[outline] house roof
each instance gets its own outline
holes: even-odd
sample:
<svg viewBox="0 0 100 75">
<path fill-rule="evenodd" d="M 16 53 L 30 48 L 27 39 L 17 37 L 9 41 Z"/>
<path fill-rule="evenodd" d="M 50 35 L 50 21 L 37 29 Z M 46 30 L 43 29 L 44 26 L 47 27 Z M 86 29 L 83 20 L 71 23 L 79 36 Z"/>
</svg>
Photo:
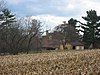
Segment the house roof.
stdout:
<svg viewBox="0 0 100 75">
<path fill-rule="evenodd" d="M 60 38 L 64 39 L 64 35 L 63 37 L 59 32 L 56 32 L 52 33 L 47 33 L 47 35 L 42 37 L 42 47 L 47 48 L 58 48 L 60 46 L 61 42 L 60 40 L 62 39 Z M 69 42 L 74 46 L 83 46 L 83 43 L 80 41 L 76 39 L 77 40 L 71 41 Z"/>
<path fill-rule="evenodd" d="M 55 39 L 49 39 L 51 38 L 47 39 L 49 38 L 43 38 L 42 41 L 42 47 L 48 48 L 46 47 L 51 48 L 58 48 L 59 46 L 59 41 Z"/>
<path fill-rule="evenodd" d="M 70 43 L 74 46 L 84 46 L 82 42 L 80 41 L 74 41 Z"/>
<path fill-rule="evenodd" d="M 58 38 L 57 40 L 57 35 L 54 34 L 56 33 L 49 33 L 45 36 L 43 36 L 42 41 L 42 47 L 49 48 L 58 48 L 60 44 L 60 40 Z"/>
</svg>

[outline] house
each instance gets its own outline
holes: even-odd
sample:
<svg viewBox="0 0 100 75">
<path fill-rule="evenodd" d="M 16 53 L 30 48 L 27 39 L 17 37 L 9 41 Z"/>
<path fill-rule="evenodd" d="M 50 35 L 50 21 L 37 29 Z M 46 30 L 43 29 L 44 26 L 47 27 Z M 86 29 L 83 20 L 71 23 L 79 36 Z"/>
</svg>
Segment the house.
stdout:
<svg viewBox="0 0 100 75">
<path fill-rule="evenodd" d="M 42 37 L 42 44 L 41 42 L 42 46 L 43 49 L 51 50 L 62 49 L 60 50 L 67 49 L 74 49 L 79 50 L 80 49 L 84 49 L 84 46 L 81 41 L 77 40 L 75 40 L 65 43 L 64 40 L 65 40 L 64 36 L 60 34 L 61 33 L 54 31 L 56 32 L 50 33 L 49 34 L 47 30 L 46 33 L 46 35 Z"/>
<path fill-rule="evenodd" d="M 68 42 L 66 43 L 65 48 L 70 49 L 83 50 L 84 48 L 84 46 L 82 42 L 77 40 L 78 41 L 74 41 Z"/>
</svg>

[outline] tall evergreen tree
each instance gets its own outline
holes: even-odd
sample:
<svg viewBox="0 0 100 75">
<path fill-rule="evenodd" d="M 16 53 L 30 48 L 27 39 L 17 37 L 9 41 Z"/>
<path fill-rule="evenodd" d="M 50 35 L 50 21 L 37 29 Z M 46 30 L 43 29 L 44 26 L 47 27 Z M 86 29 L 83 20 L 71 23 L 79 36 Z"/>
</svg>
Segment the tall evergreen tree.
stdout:
<svg viewBox="0 0 100 75">
<path fill-rule="evenodd" d="M 100 16 L 98 16 L 95 10 L 91 10 L 86 12 L 87 14 L 87 16 L 85 17 L 81 17 L 87 22 L 84 24 L 79 21 L 77 22 L 81 23 L 81 28 L 84 30 L 80 30 L 84 33 L 83 36 L 83 42 L 86 44 L 84 45 L 88 47 L 86 48 L 92 47 L 90 48 L 95 48 L 96 44 L 100 44 Z"/>
<path fill-rule="evenodd" d="M 76 28 L 77 26 L 76 27 L 77 21 L 75 19 L 71 18 L 72 19 L 68 20 L 68 24 L 69 24 Z"/>
<path fill-rule="evenodd" d="M 1 24 L 0 25 L 0 37 L 3 42 L 5 46 L 5 48 L 4 46 L 5 50 L 7 50 L 11 47 L 10 44 L 10 40 L 11 34 L 10 36 L 11 30 L 11 29 L 13 26 L 13 22 L 15 22 L 15 15 L 12 15 L 11 11 L 8 9 L 3 9 L 0 14 L 0 20 Z"/>
</svg>

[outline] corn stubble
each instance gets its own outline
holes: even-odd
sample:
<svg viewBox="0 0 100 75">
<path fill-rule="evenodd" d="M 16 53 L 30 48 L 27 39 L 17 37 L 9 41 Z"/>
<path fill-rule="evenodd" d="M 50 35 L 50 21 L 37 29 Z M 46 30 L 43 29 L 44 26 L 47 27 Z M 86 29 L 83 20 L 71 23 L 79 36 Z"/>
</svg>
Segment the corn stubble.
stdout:
<svg viewBox="0 0 100 75">
<path fill-rule="evenodd" d="M 100 75 L 100 50 L 86 50 L 84 51 L 73 51 L 57 52 L 45 53 L 29 54 L 18 55 L 10 56 L 11 55 L 5 56 L 0 56 L 0 75 Z"/>
</svg>

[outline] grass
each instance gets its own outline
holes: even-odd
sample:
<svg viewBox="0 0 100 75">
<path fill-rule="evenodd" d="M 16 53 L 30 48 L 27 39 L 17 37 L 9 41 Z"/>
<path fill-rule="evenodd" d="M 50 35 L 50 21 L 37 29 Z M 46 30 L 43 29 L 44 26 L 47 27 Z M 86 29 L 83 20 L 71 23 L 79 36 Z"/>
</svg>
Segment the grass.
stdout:
<svg viewBox="0 0 100 75">
<path fill-rule="evenodd" d="M 4 56 L 0 56 L 0 75 L 100 75 L 100 51 L 99 49 L 97 50 L 92 50 L 76 51 L 72 51 L 74 50 L 68 51 L 57 51 L 42 53 L 28 54 L 12 55 Z"/>
</svg>

